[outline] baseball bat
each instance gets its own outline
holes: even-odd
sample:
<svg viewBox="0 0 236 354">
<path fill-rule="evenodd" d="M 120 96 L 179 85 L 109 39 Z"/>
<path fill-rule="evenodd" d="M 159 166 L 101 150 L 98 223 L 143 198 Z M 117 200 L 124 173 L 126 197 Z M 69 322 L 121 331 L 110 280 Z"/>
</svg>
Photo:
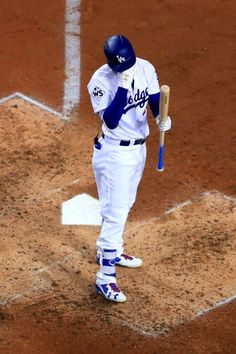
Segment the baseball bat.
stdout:
<svg viewBox="0 0 236 354">
<path fill-rule="evenodd" d="M 159 105 L 160 117 L 160 121 L 164 121 L 166 118 L 168 114 L 169 103 L 170 91 L 170 87 L 167 85 L 162 85 L 160 91 L 160 101 Z M 158 163 L 156 167 L 157 171 L 162 172 L 164 169 L 164 146 L 165 132 L 160 132 L 159 145 L 159 150 Z"/>
</svg>

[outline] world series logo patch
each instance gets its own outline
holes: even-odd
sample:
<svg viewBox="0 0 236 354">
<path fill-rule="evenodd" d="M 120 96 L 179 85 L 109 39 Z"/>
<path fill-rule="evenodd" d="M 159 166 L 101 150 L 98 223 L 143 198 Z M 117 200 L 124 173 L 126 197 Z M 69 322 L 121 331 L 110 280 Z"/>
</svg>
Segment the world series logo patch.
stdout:
<svg viewBox="0 0 236 354">
<path fill-rule="evenodd" d="M 102 97 L 105 93 L 100 87 L 96 86 L 95 86 L 92 92 L 92 95 L 98 100 L 102 98 Z"/>
</svg>

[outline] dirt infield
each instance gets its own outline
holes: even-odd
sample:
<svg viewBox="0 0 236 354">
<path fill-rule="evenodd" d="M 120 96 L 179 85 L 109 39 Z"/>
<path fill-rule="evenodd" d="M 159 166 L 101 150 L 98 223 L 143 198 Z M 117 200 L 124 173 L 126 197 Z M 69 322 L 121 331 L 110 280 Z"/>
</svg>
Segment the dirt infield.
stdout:
<svg viewBox="0 0 236 354">
<path fill-rule="evenodd" d="M 64 68 L 64 14 L 65 4 L 64 0 L 51 1 L 49 10 L 47 1 L 43 0 L 38 3 L 33 0 L 21 0 L 16 4 L 14 0 L 9 0 L 1 4 L 0 18 L 1 26 L 0 24 L 1 41 L 0 46 L 1 52 L 0 79 L 1 77 L 0 97 L 8 95 L 14 92 L 22 92 L 27 95 L 32 96 L 39 100 L 50 103 L 52 107 L 59 110 L 61 108 L 63 95 L 63 84 L 65 79 Z"/>
<path fill-rule="evenodd" d="M 196 7 L 193 1 L 149 1 L 142 3 L 121 1 L 111 13 L 109 0 L 97 2 L 88 0 L 81 3 L 81 104 L 74 110 L 70 121 L 62 120 L 20 99 L 14 99 L 0 105 L 0 164 L 1 170 L 0 199 L 1 256 L 0 297 L 0 352 L 5 354 L 22 353 L 134 353 L 236 353 L 235 326 L 236 303 L 232 301 L 236 293 L 236 202 L 236 144 L 233 91 L 234 14 L 236 5 L 231 1 L 226 4 L 218 0 L 211 3 L 200 0 Z M 91 166 L 92 140 L 98 129 L 98 123 L 91 111 L 86 85 L 92 72 L 104 62 L 102 44 L 107 35 L 118 32 L 126 34 L 132 41 L 138 55 L 151 61 L 157 68 L 162 82 L 171 86 L 171 113 L 174 127 L 167 137 L 165 173 L 159 175 L 155 170 L 157 156 L 157 130 L 150 115 L 151 134 L 148 140 L 148 160 L 136 203 L 131 213 L 125 232 L 126 248 L 144 258 L 144 266 L 137 270 L 118 269 L 119 282 L 128 298 L 127 303 L 121 305 L 111 304 L 95 295 L 93 285 L 97 267 L 94 261 L 95 241 L 99 231 L 98 226 L 62 226 L 61 221 L 61 203 L 78 194 L 85 193 L 98 198 Z M 0 60 L 1 80 L 0 99 L 16 91 L 22 92 L 60 111 L 62 106 L 64 74 L 64 1 L 52 1 L 52 8 L 43 3 L 21 0 L 14 13 L 11 0 L 1 6 L 0 30 L 3 35 Z"/>
</svg>

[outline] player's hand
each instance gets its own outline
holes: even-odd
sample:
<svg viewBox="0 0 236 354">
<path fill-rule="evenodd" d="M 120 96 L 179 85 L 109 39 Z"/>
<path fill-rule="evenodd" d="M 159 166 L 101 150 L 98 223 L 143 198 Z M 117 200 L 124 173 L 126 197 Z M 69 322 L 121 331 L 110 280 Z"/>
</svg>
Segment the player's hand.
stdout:
<svg viewBox="0 0 236 354">
<path fill-rule="evenodd" d="M 156 120 L 156 124 L 157 124 L 160 131 L 163 132 L 167 131 L 171 129 L 171 126 L 172 122 L 170 116 L 168 116 L 164 119 L 166 120 L 160 121 L 160 119 L 159 115 L 154 119 Z"/>
<path fill-rule="evenodd" d="M 119 87 L 124 87 L 122 88 L 128 89 L 130 88 L 133 80 L 134 73 L 134 69 L 135 65 L 132 66 L 132 67 L 120 73 L 118 73 L 118 83 Z"/>
</svg>

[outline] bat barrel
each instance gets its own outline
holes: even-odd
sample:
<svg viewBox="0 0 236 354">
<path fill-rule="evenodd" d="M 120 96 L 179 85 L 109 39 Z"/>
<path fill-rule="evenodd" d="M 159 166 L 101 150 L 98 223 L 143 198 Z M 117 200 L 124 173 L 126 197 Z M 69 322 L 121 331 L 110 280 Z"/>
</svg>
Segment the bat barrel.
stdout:
<svg viewBox="0 0 236 354">
<path fill-rule="evenodd" d="M 165 119 L 168 114 L 169 101 L 170 91 L 170 87 L 167 85 L 163 85 L 161 86 L 160 95 L 160 119 L 163 120 Z"/>
</svg>

